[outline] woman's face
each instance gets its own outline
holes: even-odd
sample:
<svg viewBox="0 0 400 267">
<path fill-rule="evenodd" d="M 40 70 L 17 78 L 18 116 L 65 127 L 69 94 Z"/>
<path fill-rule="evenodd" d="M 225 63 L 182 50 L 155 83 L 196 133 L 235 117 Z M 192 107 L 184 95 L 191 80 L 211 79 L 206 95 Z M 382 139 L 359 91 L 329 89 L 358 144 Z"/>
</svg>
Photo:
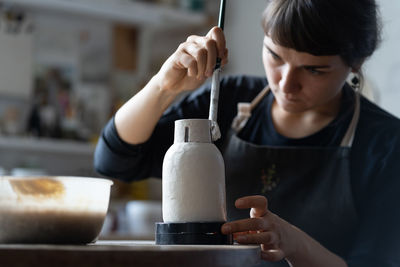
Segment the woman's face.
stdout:
<svg viewBox="0 0 400 267">
<path fill-rule="evenodd" d="M 278 106 L 287 112 L 294 113 L 299 113 L 314 110 L 319 110 L 324 111 L 335 99 L 337 100 L 346 79 L 352 69 L 344 63 L 340 56 L 316 56 L 306 53 L 283 47 L 274 43 L 268 36 L 265 35 L 263 49 L 263 62 L 269 84 L 274 95 Z"/>
</svg>

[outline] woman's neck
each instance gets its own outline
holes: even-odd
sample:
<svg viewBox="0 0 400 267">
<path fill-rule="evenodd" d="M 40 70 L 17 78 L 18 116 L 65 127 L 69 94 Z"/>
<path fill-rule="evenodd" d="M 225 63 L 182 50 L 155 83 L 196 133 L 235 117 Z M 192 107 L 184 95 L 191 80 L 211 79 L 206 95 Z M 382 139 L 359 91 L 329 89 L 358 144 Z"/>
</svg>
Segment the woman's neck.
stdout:
<svg viewBox="0 0 400 267">
<path fill-rule="evenodd" d="M 325 127 L 336 118 L 337 114 L 339 113 L 342 93 L 339 93 L 335 98 L 321 108 L 314 109 L 296 113 L 288 112 L 283 109 L 277 104 L 276 100 L 274 100 L 271 110 L 271 115 L 273 122 L 275 128 L 278 133 L 286 137 L 291 138 L 302 138 L 313 134 L 319 131 Z"/>
</svg>

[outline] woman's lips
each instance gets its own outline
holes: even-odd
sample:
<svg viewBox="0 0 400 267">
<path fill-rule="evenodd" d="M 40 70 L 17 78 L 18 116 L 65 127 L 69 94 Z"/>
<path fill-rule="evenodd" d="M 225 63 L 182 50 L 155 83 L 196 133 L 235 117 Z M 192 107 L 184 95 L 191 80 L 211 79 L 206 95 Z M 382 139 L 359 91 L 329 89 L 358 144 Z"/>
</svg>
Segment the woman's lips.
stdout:
<svg viewBox="0 0 400 267">
<path fill-rule="evenodd" d="M 273 90 L 275 97 L 279 98 L 283 101 L 292 103 L 296 102 L 300 102 L 300 98 L 294 94 L 290 93 L 289 94 L 282 92 L 284 91 L 278 90 Z"/>
<path fill-rule="evenodd" d="M 299 99 L 293 96 L 294 95 L 289 95 L 285 94 L 281 96 L 283 97 L 283 99 L 289 102 L 299 102 Z"/>
</svg>

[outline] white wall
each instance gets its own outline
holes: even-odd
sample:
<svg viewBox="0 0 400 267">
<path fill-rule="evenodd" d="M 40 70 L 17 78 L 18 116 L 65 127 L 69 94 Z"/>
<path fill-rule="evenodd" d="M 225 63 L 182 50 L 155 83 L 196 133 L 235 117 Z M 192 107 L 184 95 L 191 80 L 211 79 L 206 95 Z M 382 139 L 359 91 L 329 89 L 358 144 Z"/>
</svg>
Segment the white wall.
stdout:
<svg viewBox="0 0 400 267">
<path fill-rule="evenodd" d="M 380 47 L 370 59 L 366 63 L 364 68 L 367 81 L 376 92 L 376 102 L 383 108 L 400 117 L 400 106 L 398 103 L 400 100 L 400 0 L 376 0 L 381 8 L 381 14 L 383 22 L 383 41 Z M 253 0 L 249 1 L 237 0 L 231 0 L 227 2 L 226 13 L 225 30 L 229 52 L 229 65 L 224 69 L 224 74 L 247 74 L 264 75 L 264 71 L 262 66 L 261 55 L 263 32 L 261 26 L 261 15 L 266 3 L 266 0 Z"/>
<path fill-rule="evenodd" d="M 398 103 L 400 100 L 400 22 L 400 0 L 377 0 L 380 7 L 383 24 L 383 40 L 379 49 L 375 53 L 367 62 L 365 66 L 365 72 L 367 77 L 378 92 L 380 106 L 394 114 L 398 117 L 400 117 L 400 106 Z"/>
<path fill-rule="evenodd" d="M 5 32 L 6 27 L 3 21 L 0 30 L 0 94 L 19 98 L 28 99 L 30 95 L 30 90 L 32 86 L 32 36 L 30 33 L 12 34 Z"/>
<path fill-rule="evenodd" d="M 263 70 L 261 54 L 262 48 L 262 43 L 264 34 L 261 25 L 261 16 L 266 4 L 266 0 L 252 0 L 248 1 L 240 0 L 229 0 L 226 4 L 225 28 L 224 29 L 227 40 L 227 46 L 229 50 L 229 63 L 224 70 L 224 74 L 248 74 L 265 75 Z"/>
</svg>

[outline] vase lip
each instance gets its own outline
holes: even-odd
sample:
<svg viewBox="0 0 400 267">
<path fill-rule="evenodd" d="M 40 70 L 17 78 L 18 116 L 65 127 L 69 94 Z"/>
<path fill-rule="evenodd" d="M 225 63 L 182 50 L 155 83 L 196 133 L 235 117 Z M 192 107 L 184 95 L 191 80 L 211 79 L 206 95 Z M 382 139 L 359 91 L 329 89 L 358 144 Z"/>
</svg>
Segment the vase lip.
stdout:
<svg viewBox="0 0 400 267">
<path fill-rule="evenodd" d="M 181 119 L 175 121 L 174 143 L 183 143 L 181 142 L 187 143 L 191 142 L 206 143 L 211 143 L 211 120 L 205 119 Z"/>
<path fill-rule="evenodd" d="M 211 123 L 211 120 L 202 118 L 195 118 L 191 119 L 181 119 L 175 120 L 175 122 L 179 122 L 190 121 L 210 121 Z"/>
</svg>

